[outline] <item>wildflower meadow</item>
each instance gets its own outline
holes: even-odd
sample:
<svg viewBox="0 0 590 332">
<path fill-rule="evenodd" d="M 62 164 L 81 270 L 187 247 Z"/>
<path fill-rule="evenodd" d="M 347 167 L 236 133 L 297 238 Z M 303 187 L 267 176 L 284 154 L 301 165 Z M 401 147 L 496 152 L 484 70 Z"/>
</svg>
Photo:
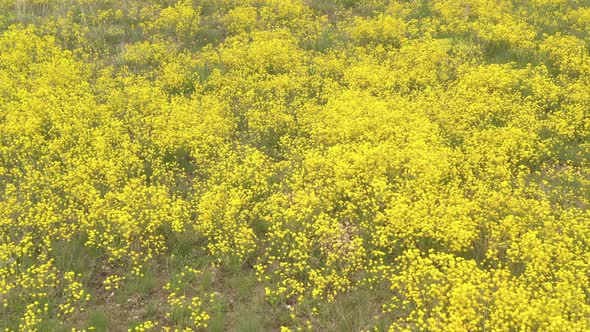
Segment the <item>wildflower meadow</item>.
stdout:
<svg viewBox="0 0 590 332">
<path fill-rule="evenodd" d="M 590 1 L 577 0 L 0 0 L 0 331 L 344 331 L 590 331 Z"/>
</svg>

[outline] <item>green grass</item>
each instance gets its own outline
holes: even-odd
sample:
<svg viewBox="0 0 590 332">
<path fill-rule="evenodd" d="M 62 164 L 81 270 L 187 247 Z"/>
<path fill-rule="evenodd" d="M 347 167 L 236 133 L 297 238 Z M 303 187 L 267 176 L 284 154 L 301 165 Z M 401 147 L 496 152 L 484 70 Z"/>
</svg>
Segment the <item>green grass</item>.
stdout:
<svg viewBox="0 0 590 332">
<path fill-rule="evenodd" d="M 107 316 L 106 316 L 104 312 L 96 309 L 92 309 L 88 314 L 88 326 L 94 327 L 95 331 L 98 332 L 105 332 L 109 331 L 109 320 Z"/>
<path fill-rule="evenodd" d="M 53 253 L 55 260 L 55 266 L 62 271 L 71 271 L 82 274 L 82 282 L 87 283 L 97 276 L 96 275 L 100 266 L 104 262 L 101 262 L 101 253 L 98 249 L 89 247 L 84 244 L 87 240 L 87 235 L 82 233 L 77 233 L 69 241 L 60 241 L 53 245 Z"/>
<path fill-rule="evenodd" d="M 323 301 L 316 304 L 319 310 L 319 315 L 312 314 L 312 307 L 308 305 L 307 317 L 302 320 L 309 319 L 317 330 L 324 331 L 359 331 L 367 329 L 373 326 L 380 326 L 384 328 L 388 326 L 386 318 L 380 316 L 381 310 L 379 303 L 383 303 L 381 300 L 390 294 L 387 289 L 370 290 L 365 289 L 351 291 L 343 295 L 337 296 L 334 302 Z"/>
</svg>

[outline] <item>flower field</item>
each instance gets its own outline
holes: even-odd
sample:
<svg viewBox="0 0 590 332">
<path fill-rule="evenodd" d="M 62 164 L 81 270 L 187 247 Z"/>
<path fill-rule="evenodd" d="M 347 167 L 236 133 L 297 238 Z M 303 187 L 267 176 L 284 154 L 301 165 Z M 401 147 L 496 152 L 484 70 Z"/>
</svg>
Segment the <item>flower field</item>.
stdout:
<svg viewBox="0 0 590 332">
<path fill-rule="evenodd" d="M 590 2 L 586 0 L 239 0 L 0 0 L 0 331 L 590 331 Z"/>
</svg>

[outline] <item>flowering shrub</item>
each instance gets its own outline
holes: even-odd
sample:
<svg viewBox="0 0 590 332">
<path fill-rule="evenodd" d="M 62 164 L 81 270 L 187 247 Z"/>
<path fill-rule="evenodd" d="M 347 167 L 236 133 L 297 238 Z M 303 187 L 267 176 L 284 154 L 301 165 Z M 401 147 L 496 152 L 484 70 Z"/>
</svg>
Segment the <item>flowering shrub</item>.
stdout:
<svg viewBox="0 0 590 332">
<path fill-rule="evenodd" d="M 540 1 L 443 0 L 399 2 L 383 1 L 208 0 L 200 1 L 0 1 L 0 331 L 104 330 L 155 331 L 244 330 L 541 331 L 586 331 L 590 326 L 590 93 L 589 10 L 583 1 Z"/>
</svg>

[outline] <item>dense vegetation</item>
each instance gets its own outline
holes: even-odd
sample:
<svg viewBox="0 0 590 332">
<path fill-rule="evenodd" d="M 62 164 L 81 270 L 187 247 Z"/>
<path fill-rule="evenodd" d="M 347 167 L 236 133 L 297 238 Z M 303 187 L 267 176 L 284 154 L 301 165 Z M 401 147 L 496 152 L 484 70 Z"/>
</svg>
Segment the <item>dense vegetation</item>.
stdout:
<svg viewBox="0 0 590 332">
<path fill-rule="evenodd" d="M 590 329 L 590 4 L 589 0 L 416 0 L 412 1 L 360 0 L 0 0 L 0 331 L 95 331 L 300 330 L 337 331 L 378 330 L 407 331 L 581 331 Z"/>
</svg>

